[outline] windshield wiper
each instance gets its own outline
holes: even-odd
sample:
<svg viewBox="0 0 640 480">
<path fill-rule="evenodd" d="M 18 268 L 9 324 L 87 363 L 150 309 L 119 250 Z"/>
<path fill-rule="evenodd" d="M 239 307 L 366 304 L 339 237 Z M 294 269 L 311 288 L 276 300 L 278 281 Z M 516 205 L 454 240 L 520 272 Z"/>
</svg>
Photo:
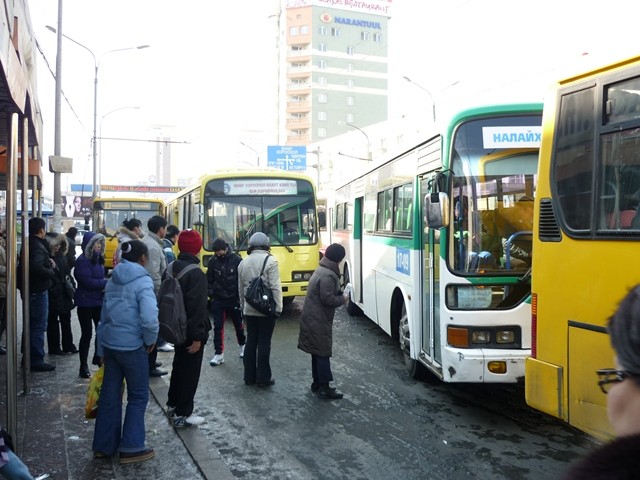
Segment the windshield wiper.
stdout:
<svg viewBox="0 0 640 480">
<path fill-rule="evenodd" d="M 281 245 L 287 248 L 287 249 L 291 254 L 293 251 L 293 249 L 281 239 L 277 236 L 273 234 L 271 234 L 268 236 L 276 240 Z"/>
</svg>

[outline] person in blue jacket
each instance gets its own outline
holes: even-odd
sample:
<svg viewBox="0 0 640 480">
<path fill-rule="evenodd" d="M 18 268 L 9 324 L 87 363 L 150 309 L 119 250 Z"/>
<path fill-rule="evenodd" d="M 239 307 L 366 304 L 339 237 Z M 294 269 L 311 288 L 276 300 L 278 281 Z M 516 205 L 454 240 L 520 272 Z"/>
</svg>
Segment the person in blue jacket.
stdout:
<svg viewBox="0 0 640 480">
<path fill-rule="evenodd" d="M 104 291 L 107 281 L 104 266 L 105 238 L 102 234 L 91 232 L 85 232 L 82 243 L 82 254 L 77 258 L 74 273 L 77 285 L 76 291 L 74 295 L 74 302 L 77 307 L 77 313 L 81 329 L 81 337 L 79 343 L 79 354 L 80 364 L 79 377 L 84 378 L 90 378 L 91 374 L 89 370 L 87 361 L 93 332 L 93 327 L 97 328 L 101 313 Z M 99 356 L 94 352 L 92 364 L 96 365 L 100 364 Z"/>
<path fill-rule="evenodd" d="M 154 450 L 145 446 L 145 424 L 144 420 L 149 394 L 148 354 L 154 347 L 159 329 L 157 302 L 151 277 L 145 268 L 148 257 L 148 248 L 141 240 L 133 240 L 122 245 L 121 261 L 114 269 L 105 289 L 104 303 L 97 331 L 98 354 L 104 362 L 104 375 L 94 433 L 93 448 L 95 458 L 110 458 L 118 452 L 120 464 L 139 462 L 155 457 Z M 126 383 L 127 403 L 124 425 L 122 421 L 122 391 L 123 379 Z"/>
</svg>

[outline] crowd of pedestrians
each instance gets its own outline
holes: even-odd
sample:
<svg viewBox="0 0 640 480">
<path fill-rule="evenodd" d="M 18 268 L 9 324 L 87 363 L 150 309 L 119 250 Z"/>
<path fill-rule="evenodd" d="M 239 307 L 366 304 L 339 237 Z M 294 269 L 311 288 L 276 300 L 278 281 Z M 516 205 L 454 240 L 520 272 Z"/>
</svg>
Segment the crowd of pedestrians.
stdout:
<svg viewBox="0 0 640 480">
<path fill-rule="evenodd" d="M 55 366 L 45 362 L 45 333 L 49 355 L 79 355 L 80 377 L 91 378 L 87 359 L 94 339 L 93 365 L 105 367 L 92 447 L 96 460 L 117 457 L 122 465 L 152 459 L 156 452 L 146 444 L 144 419 L 149 397 L 149 377 L 166 375 L 155 355 L 160 342 L 158 316 L 160 286 L 167 275 L 167 265 L 171 264 L 172 273 L 179 278 L 187 320 L 186 342 L 168 347 L 174 352 L 166 408 L 167 416 L 173 427 L 179 428 L 202 424 L 205 419 L 195 414 L 194 400 L 199 383 L 205 346 L 212 328 L 214 353 L 210 366 L 224 365 L 224 320 L 231 319 L 244 369 L 243 381 L 247 386 L 272 387 L 275 383 L 270 363 L 271 343 L 277 319 L 284 305 L 277 259 L 271 254 L 269 236 L 259 231 L 249 238 L 247 256 L 242 260 L 223 239 L 215 239 L 206 274 L 199 268 L 202 239 L 197 230 L 180 231 L 158 215 L 148 220 L 146 235 L 138 219 L 126 220 L 120 230 L 112 275 L 107 280 L 104 269 L 105 237 L 100 233 L 85 232 L 79 255 L 74 255 L 76 230 L 73 226 L 66 234 L 47 233 L 43 218 L 29 219 L 29 278 L 22 279 L 23 251 L 19 255 L 17 283 L 23 295 L 28 281 L 29 325 L 30 356 L 21 360 L 34 372 L 51 372 Z M 567 473 L 566 478 L 636 478 L 640 473 L 640 462 L 632 455 L 639 445 L 640 419 L 640 285 L 630 291 L 609 321 L 609 331 L 616 356 L 616 367 L 597 371 L 601 388 L 608 396 L 608 414 L 618 438 L 579 461 Z M 349 300 L 340 282 L 340 266 L 346 252 L 340 244 L 331 244 L 311 277 L 301 313 L 298 348 L 311 355 L 311 391 L 324 400 L 340 400 L 344 395 L 331 385 L 333 378 L 330 360 L 333 353 L 333 322 L 336 309 Z M 247 302 L 244 294 L 251 280 L 261 274 L 275 301 L 275 313 L 263 314 Z M 0 474 L 8 478 L 31 478 L 28 469 L 12 451 L 0 428 Z M 6 329 L 6 251 L 0 234 L 0 338 Z M 71 329 L 71 311 L 76 307 L 81 330 L 79 349 L 75 346 Z M 126 387 L 126 408 L 123 415 L 123 382 Z"/>
<path fill-rule="evenodd" d="M 173 357 L 166 409 L 168 419 L 176 429 L 201 424 L 206 419 L 195 414 L 194 400 L 199 382 L 205 346 L 212 329 L 214 354 L 209 365 L 218 366 L 224 364 L 224 324 L 227 319 L 231 321 L 244 367 L 244 384 L 265 388 L 275 384 L 270 364 L 271 342 L 277 318 L 282 313 L 283 301 L 278 262 L 271 253 L 268 236 L 261 232 L 254 233 L 248 243 L 248 255 L 244 260 L 221 238 L 213 242 L 214 255 L 209 260 L 206 274 L 199 267 L 202 237 L 196 230 L 180 231 L 159 215 L 148 219 L 145 233 L 142 223 L 136 218 L 126 220 L 119 230 L 113 270 L 109 278 L 104 274 L 105 235 L 85 231 L 77 256 L 75 239 L 78 232 L 73 226 L 66 234 L 46 233 L 44 219 L 32 218 L 29 222 L 29 243 L 30 367 L 32 371 L 51 371 L 56 367 L 45 362 L 44 340 L 46 335 L 49 355 L 79 355 L 79 377 L 89 379 L 93 374 L 89 367 L 89 353 L 92 365 L 105 368 L 93 438 L 94 459 L 117 457 L 122 464 L 148 460 L 156 454 L 146 443 L 144 418 L 149 396 L 149 377 L 167 375 L 156 358 L 159 345 L 167 344 L 163 351 L 173 351 Z M 344 256 L 344 248 L 331 245 L 317 272 L 312 278 L 303 311 L 299 347 L 312 355 L 312 389 L 320 398 L 337 399 L 343 395 L 330 385 L 331 327 L 335 308 L 344 303 L 339 280 L 338 264 Z M 166 343 L 159 334 L 158 311 L 160 288 L 170 263 L 173 277 L 189 266 L 184 275 L 178 277 L 187 318 L 187 340 L 179 346 Z M 262 271 L 275 301 L 275 314 L 264 315 L 244 300 L 245 287 Z M 0 337 L 4 329 L 6 256 L 0 237 Z M 76 308 L 81 334 L 77 348 L 71 330 L 71 311 Z M 127 397 L 122 396 L 123 380 Z"/>
</svg>

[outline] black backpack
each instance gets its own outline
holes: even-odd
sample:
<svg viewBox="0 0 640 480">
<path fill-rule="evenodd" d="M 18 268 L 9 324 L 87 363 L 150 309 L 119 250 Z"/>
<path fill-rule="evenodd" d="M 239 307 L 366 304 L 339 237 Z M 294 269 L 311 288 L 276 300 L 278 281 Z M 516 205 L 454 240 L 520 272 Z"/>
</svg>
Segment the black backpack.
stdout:
<svg viewBox="0 0 640 480">
<path fill-rule="evenodd" d="M 271 255 L 267 255 L 265 259 L 259 276 L 256 277 L 251 280 L 245 292 L 245 301 L 254 308 L 261 313 L 268 316 L 276 316 L 276 304 L 271 290 L 268 285 L 266 285 L 262 277 L 269 257 Z"/>
<path fill-rule="evenodd" d="M 176 276 L 173 275 L 172 269 L 175 263 L 173 262 L 167 267 L 165 277 L 161 283 L 158 295 L 158 316 L 160 336 L 168 342 L 177 345 L 181 345 L 185 343 L 187 339 L 187 316 L 185 308 L 183 294 L 179 281 L 187 272 L 200 267 L 196 264 L 190 264 L 183 268 L 181 272 Z"/>
</svg>

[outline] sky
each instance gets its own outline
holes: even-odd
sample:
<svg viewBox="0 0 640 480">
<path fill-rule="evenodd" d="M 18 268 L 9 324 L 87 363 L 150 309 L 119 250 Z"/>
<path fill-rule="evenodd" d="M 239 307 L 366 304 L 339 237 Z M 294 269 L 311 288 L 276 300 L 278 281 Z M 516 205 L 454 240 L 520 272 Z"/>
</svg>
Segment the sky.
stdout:
<svg viewBox="0 0 640 480">
<path fill-rule="evenodd" d="M 62 32 L 92 51 L 98 62 L 97 136 L 131 140 L 101 140 L 98 151 L 103 184 L 154 184 L 157 137 L 170 137 L 174 177 L 193 177 L 236 162 L 254 164 L 258 154 L 265 163 L 267 145 L 276 145 L 274 96 L 276 77 L 278 0 L 210 1 L 200 0 L 63 0 Z M 636 0 L 612 0 L 596 8 L 581 0 L 524 2 L 513 0 L 393 0 L 388 34 L 389 70 L 389 117 L 432 110 L 428 90 L 440 110 L 487 101 L 542 101 L 551 82 L 572 72 L 638 54 L 637 21 L 640 5 Z M 63 193 L 74 183 L 92 184 L 93 97 L 95 64 L 89 51 L 63 39 L 61 79 L 64 94 L 61 127 L 61 155 L 74 158 L 74 174 L 61 176 Z M 38 65 L 38 89 L 44 124 L 44 159 L 53 154 L 55 82 L 51 73 L 56 65 L 56 35 L 45 26 L 57 27 L 58 0 L 28 0 L 35 36 L 42 50 Z M 45 177 L 45 194 L 54 181 Z M 114 51 L 144 45 L 149 48 Z"/>
</svg>

